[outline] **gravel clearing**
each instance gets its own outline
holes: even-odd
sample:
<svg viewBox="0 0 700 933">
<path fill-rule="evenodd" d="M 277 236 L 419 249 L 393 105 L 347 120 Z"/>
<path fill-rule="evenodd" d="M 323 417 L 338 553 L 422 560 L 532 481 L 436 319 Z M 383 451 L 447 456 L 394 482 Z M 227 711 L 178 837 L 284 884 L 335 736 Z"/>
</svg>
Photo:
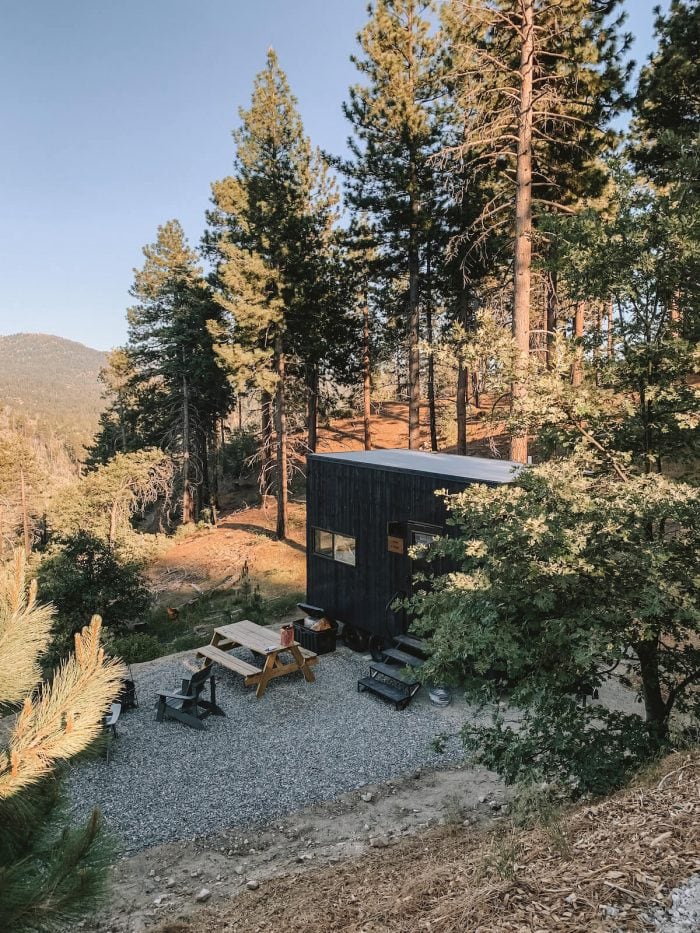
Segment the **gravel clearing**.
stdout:
<svg viewBox="0 0 700 933">
<path fill-rule="evenodd" d="M 672 906 L 662 911 L 658 911 L 651 916 L 651 921 L 661 933 L 689 933 L 700 930 L 700 874 L 692 878 L 685 884 L 675 889 L 671 893 Z"/>
<path fill-rule="evenodd" d="M 367 693 L 358 694 L 355 683 L 368 669 L 367 659 L 344 648 L 318 659 L 315 684 L 307 684 L 299 673 L 272 681 L 261 701 L 255 698 L 254 689 L 245 687 L 241 678 L 215 665 L 217 700 L 227 717 L 208 717 L 206 731 L 193 730 L 176 721 L 155 722 L 155 698 L 158 690 L 173 690 L 198 667 L 192 651 L 133 666 L 140 707 L 121 716 L 109 766 L 103 758 L 73 765 L 67 783 L 75 814 L 82 815 L 94 805 L 102 811 L 108 828 L 117 835 L 124 852 L 134 852 L 152 845 L 213 833 L 225 828 L 254 824 L 336 797 L 348 791 L 408 773 L 416 769 L 453 763 L 463 757 L 457 739 L 450 739 L 442 756 L 431 749 L 431 741 L 439 732 L 455 733 L 469 715 L 463 702 L 441 710 L 422 698 L 400 713 Z M 239 656 L 250 660 L 250 655 L 242 649 Z"/>
</svg>

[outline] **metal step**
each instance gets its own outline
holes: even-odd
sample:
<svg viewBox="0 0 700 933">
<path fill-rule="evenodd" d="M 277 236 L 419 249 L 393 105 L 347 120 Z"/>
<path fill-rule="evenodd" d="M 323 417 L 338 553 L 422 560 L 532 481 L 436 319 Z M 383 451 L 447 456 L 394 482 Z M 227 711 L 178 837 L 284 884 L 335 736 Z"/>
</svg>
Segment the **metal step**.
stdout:
<svg viewBox="0 0 700 933">
<path fill-rule="evenodd" d="M 427 645 L 423 640 L 415 636 L 408 634 L 403 634 L 394 637 L 394 641 L 396 644 L 413 650 L 419 652 L 425 656 L 427 653 Z"/>
<path fill-rule="evenodd" d="M 361 692 L 365 690 L 369 691 L 379 696 L 389 702 L 394 703 L 397 709 L 401 709 L 408 705 L 411 699 L 411 694 L 405 689 L 395 687 L 377 678 L 371 677 L 364 677 L 358 680 L 358 691 Z"/>
<path fill-rule="evenodd" d="M 382 654 L 383 654 L 385 658 L 389 658 L 404 666 L 415 667 L 423 666 L 424 660 L 397 648 L 389 648 L 383 650 Z"/>
<path fill-rule="evenodd" d="M 402 669 L 395 666 L 385 664 L 381 662 L 370 662 L 370 672 L 374 671 L 385 676 L 410 689 L 420 686 L 419 682 L 412 678 L 402 675 Z"/>
</svg>

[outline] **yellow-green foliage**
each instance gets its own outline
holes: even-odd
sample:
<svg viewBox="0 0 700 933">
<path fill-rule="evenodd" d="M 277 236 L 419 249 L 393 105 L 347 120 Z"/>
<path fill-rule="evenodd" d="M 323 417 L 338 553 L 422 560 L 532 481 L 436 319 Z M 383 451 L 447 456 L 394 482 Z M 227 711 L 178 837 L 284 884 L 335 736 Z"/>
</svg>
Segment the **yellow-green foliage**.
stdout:
<svg viewBox="0 0 700 933">
<path fill-rule="evenodd" d="M 59 761 L 74 757 L 87 748 L 100 734 L 105 713 L 119 690 L 126 671 L 120 661 L 106 660 L 100 643 L 101 619 L 97 615 L 75 638 L 75 652 L 58 668 L 50 685 L 39 685 L 39 657 L 50 641 L 53 608 L 36 604 L 36 588 L 27 584 L 25 558 L 18 552 L 10 569 L 4 573 L 0 582 L 0 704 L 24 701 L 6 748 L 0 749 L 0 799 L 6 798 L 35 783 L 51 772 Z"/>
</svg>

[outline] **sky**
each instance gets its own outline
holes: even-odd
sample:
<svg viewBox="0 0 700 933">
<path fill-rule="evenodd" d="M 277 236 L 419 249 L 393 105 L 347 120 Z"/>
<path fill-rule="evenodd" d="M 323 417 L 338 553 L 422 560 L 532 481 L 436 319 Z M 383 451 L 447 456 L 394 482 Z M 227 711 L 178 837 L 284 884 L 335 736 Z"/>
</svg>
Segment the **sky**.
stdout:
<svg viewBox="0 0 700 933">
<path fill-rule="evenodd" d="M 142 245 L 154 241 L 159 223 L 179 218 L 192 244 L 199 242 L 212 181 L 228 175 L 233 157 L 232 132 L 240 105 L 248 106 L 254 75 L 263 68 L 267 49 L 273 45 L 297 98 L 307 134 L 315 145 L 335 154 L 344 151 L 348 128 L 340 107 L 357 75 L 349 59 L 366 16 L 365 0 L 15 0 L 0 0 L 0 126 L 4 143 L 0 146 L 0 335 L 23 331 L 57 334 L 103 350 L 121 344 L 126 336 L 125 315 L 134 268 L 142 264 Z M 660 0 L 624 0 L 629 14 L 627 28 L 636 37 L 631 57 L 643 62 L 653 49 L 653 8 Z"/>
</svg>

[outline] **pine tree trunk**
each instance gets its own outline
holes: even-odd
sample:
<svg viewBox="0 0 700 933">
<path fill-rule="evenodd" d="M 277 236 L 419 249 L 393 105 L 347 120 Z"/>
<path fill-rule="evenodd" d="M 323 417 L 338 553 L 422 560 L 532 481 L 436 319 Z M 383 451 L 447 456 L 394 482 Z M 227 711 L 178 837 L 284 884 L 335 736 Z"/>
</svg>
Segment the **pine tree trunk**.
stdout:
<svg viewBox="0 0 700 933">
<path fill-rule="evenodd" d="M 429 423 L 431 446 L 432 451 L 438 451 L 436 416 L 434 356 L 432 351 L 433 337 L 433 317 L 431 281 L 431 260 L 430 251 L 428 248 L 426 260 L 426 335 L 430 350 L 428 359 L 427 388 L 429 415 Z"/>
<path fill-rule="evenodd" d="M 595 376 L 595 383 L 597 387 L 600 387 L 602 380 L 601 376 L 600 355 L 602 336 L 602 312 L 600 303 L 596 301 L 595 306 L 595 339 L 593 349 L 593 361 Z"/>
<path fill-rule="evenodd" d="M 182 476 L 183 488 L 182 521 L 184 525 L 193 522 L 193 503 L 190 472 L 190 449 L 191 443 L 189 417 L 189 392 L 187 378 L 183 374 L 182 381 L 182 437 L 183 455 Z"/>
<path fill-rule="evenodd" d="M 276 436 L 277 458 L 276 468 L 277 476 L 276 488 L 277 498 L 277 538 L 285 541 L 288 523 L 288 500 L 287 455 L 286 417 L 285 404 L 285 355 L 282 337 L 278 336 L 276 340 L 277 385 L 276 394 Z"/>
<path fill-rule="evenodd" d="M 516 176 L 516 219 L 514 259 L 515 267 L 514 301 L 512 329 L 517 351 L 516 370 L 512 388 L 512 404 L 515 409 L 520 408 L 527 392 L 526 379 L 529 360 L 529 345 L 532 249 L 532 155 L 534 44 L 534 0 L 522 0 L 519 131 Z M 510 458 L 517 462 L 526 463 L 528 458 L 528 440 L 525 428 L 519 428 L 511 438 L 510 449 Z"/>
<path fill-rule="evenodd" d="M 464 366 L 462 362 L 459 362 L 457 380 L 456 416 L 457 424 L 457 439 L 456 452 L 460 455 L 467 455 L 467 421 L 468 371 Z"/>
<path fill-rule="evenodd" d="M 213 525 L 215 523 L 214 510 L 211 490 L 210 473 L 208 441 L 206 432 L 202 431 L 200 439 L 202 479 L 200 487 L 200 513 L 203 507 L 209 508 L 210 512 L 210 520 Z"/>
<path fill-rule="evenodd" d="M 614 300 L 611 295 L 609 301 L 607 308 L 607 354 L 608 360 L 612 360 L 614 353 Z"/>
<path fill-rule="evenodd" d="M 24 469 L 20 467 L 20 482 L 21 502 L 23 529 L 23 536 L 25 555 L 29 557 L 31 550 L 31 543 L 29 527 L 28 510 L 26 492 L 26 486 Z"/>
<path fill-rule="evenodd" d="M 460 359 L 458 364 L 456 406 L 457 438 L 456 453 L 462 455 L 467 455 L 467 425 L 469 372 Z M 468 319 L 468 311 L 469 297 L 467 291 L 462 291 L 459 296 L 458 319 L 466 334 Z"/>
<path fill-rule="evenodd" d="M 211 469 L 212 505 L 214 511 L 218 512 L 220 505 L 220 472 L 221 450 L 218 433 L 215 422 L 211 435 L 210 445 L 213 461 Z"/>
<path fill-rule="evenodd" d="M 367 295 L 365 292 L 363 308 L 362 379 L 363 407 L 364 450 L 372 450 L 371 419 L 371 356 L 370 333 L 369 304 Z"/>
<path fill-rule="evenodd" d="M 310 452 L 315 452 L 317 447 L 318 429 L 318 412 L 319 378 L 317 366 L 311 366 L 307 376 L 307 411 L 308 433 L 307 444 Z"/>
<path fill-rule="evenodd" d="M 419 207 L 417 199 L 413 196 L 411 206 L 412 222 L 409 238 L 408 265 L 409 281 L 408 306 L 408 373 L 409 395 L 408 434 L 408 449 L 418 449 L 420 445 L 420 403 L 421 397 L 420 374 L 420 316 L 419 293 L 419 252 L 417 215 Z"/>
<path fill-rule="evenodd" d="M 553 352 L 553 348 L 558 321 L 558 276 L 556 272 L 552 272 L 548 278 L 546 292 L 546 360 L 547 368 L 551 369 L 554 365 Z"/>
<path fill-rule="evenodd" d="M 272 457 L 273 435 L 273 404 L 271 394 L 265 391 L 261 395 L 261 416 L 262 420 L 261 429 L 262 438 L 260 491 L 263 499 L 270 494 L 273 456 Z"/>
<path fill-rule="evenodd" d="M 577 387 L 581 385 L 583 380 L 583 346 L 585 311 L 585 302 L 578 301 L 575 308 L 574 327 L 575 355 L 571 373 L 571 383 L 573 387 Z"/>
</svg>

